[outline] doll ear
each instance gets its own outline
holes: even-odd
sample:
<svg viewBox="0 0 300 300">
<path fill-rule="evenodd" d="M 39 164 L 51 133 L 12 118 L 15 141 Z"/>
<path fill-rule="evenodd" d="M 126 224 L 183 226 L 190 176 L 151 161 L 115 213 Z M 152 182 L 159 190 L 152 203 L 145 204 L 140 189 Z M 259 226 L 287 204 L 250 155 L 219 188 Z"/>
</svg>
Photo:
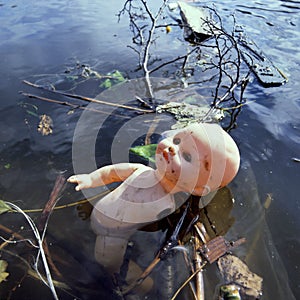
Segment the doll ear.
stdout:
<svg viewBox="0 0 300 300">
<path fill-rule="evenodd" d="M 203 185 L 205 186 L 195 188 L 192 193 L 193 195 L 200 196 L 205 196 L 211 192 L 211 190 L 209 186 L 207 185 Z"/>
</svg>

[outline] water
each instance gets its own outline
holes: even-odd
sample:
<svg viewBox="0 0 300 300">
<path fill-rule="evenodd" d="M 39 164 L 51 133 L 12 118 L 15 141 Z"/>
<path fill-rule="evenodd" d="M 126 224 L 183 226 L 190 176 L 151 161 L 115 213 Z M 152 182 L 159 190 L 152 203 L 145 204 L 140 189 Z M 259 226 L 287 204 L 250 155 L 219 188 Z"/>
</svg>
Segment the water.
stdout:
<svg viewBox="0 0 300 300">
<path fill-rule="evenodd" d="M 42 208 L 48 198 L 58 172 L 66 170 L 67 175 L 72 174 L 72 143 L 75 127 L 82 111 L 78 110 L 68 115 L 69 108 L 24 97 L 17 92 L 21 90 L 39 93 L 21 83 L 23 79 L 44 84 L 51 82 L 67 90 L 73 84 L 67 82 L 65 70 L 76 67 L 76 63 L 87 64 L 102 74 L 118 69 L 131 78 L 139 77 L 141 73 L 135 71 L 137 64 L 137 55 L 126 46 L 132 41 L 125 15 L 118 24 L 116 14 L 122 7 L 121 1 L 38 1 L 1 1 L 0 12 L 1 23 L 0 34 L 1 79 L 0 84 L 0 197 L 5 200 L 15 202 L 23 208 Z M 237 221 L 231 232 L 232 237 L 245 236 L 253 242 L 256 232 L 263 233 L 256 243 L 249 242 L 243 255 L 251 269 L 264 277 L 266 284 L 265 299 L 289 299 L 300 298 L 300 280 L 299 261 L 300 247 L 299 232 L 300 228 L 298 186 L 300 181 L 299 164 L 292 158 L 300 158 L 299 83 L 300 50 L 299 45 L 300 36 L 299 1 L 258 1 L 250 0 L 246 4 L 242 1 L 219 1 L 215 3 L 217 11 L 224 17 L 234 12 L 237 21 L 265 53 L 289 78 L 288 84 L 274 88 L 262 88 L 255 79 L 247 88 L 245 95 L 249 104 L 243 108 L 238 118 L 238 127 L 230 132 L 239 145 L 242 159 L 241 171 L 232 186 L 236 201 L 234 213 Z M 93 261 L 93 235 L 87 222 L 78 218 L 76 209 L 69 208 L 54 213 L 49 224 L 49 238 L 53 258 L 62 268 L 64 282 L 77 282 L 81 289 L 77 296 L 88 300 L 97 297 L 113 297 L 109 288 L 103 282 L 106 274 Z M 16 280 L 0 284 L 4 296 L 12 289 L 11 299 L 36 299 L 41 290 L 47 300 L 52 294 L 37 281 L 30 278 L 23 279 L 26 269 L 19 260 L 15 261 L 9 254 L 3 252 L 3 258 L 10 263 L 8 270 Z M 23 220 L 15 215 L 1 216 L 1 223 L 26 237 L 30 233 Z M 41 136 L 36 129 L 41 114 L 50 115 L 54 122 L 53 135 Z M 73 90 L 79 94 L 95 97 L 101 90 L 96 83 L 83 82 Z M 68 186 L 61 201 L 68 204 L 83 196 L 72 192 L 72 187 Z M 21 256 L 32 261 L 30 249 L 11 245 L 7 250 L 16 251 Z M 96 149 L 99 164 L 109 163 L 108 148 Z M 267 211 L 261 208 L 268 194 L 272 194 L 273 201 Z M 172 45 L 176 54 L 180 44 L 171 34 L 166 37 Z M 173 49 L 169 47 L 160 51 L 161 56 L 168 56 Z M 69 294 L 60 291 L 60 299 L 69 299 Z M 64 260 L 64 265 L 59 261 L 61 256 Z M 175 29 L 172 34 L 180 36 Z"/>
</svg>

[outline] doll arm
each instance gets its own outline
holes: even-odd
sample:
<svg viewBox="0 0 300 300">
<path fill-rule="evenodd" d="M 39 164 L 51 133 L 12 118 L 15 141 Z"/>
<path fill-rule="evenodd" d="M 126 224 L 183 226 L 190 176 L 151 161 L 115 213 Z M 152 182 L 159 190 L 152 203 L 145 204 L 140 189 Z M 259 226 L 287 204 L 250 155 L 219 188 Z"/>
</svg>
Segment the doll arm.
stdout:
<svg viewBox="0 0 300 300">
<path fill-rule="evenodd" d="M 136 163 L 118 163 L 120 164 L 115 164 L 102 167 L 94 171 L 89 174 L 84 174 L 74 175 L 68 178 L 68 182 L 78 184 L 75 188 L 76 191 L 83 189 L 96 187 L 101 186 L 115 182 L 119 182 L 123 181 L 129 177 L 135 171 L 140 168 L 145 167 L 144 165 Z"/>
</svg>

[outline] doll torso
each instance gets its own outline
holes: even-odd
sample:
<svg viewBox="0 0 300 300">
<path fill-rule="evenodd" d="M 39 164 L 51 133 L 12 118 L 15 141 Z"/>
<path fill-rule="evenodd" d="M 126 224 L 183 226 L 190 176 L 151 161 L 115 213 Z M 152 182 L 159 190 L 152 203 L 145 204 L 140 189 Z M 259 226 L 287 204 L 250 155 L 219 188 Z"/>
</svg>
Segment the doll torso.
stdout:
<svg viewBox="0 0 300 300">
<path fill-rule="evenodd" d="M 144 166 L 136 171 L 122 183 L 119 187 L 97 202 L 95 206 L 91 217 L 93 230 L 97 233 L 98 229 L 102 232 L 105 227 L 107 231 L 116 230 L 129 230 L 139 228 L 144 224 L 156 221 L 170 214 L 177 208 L 172 194 L 168 194 L 163 188 L 156 177 L 155 172 L 152 168 Z"/>
</svg>

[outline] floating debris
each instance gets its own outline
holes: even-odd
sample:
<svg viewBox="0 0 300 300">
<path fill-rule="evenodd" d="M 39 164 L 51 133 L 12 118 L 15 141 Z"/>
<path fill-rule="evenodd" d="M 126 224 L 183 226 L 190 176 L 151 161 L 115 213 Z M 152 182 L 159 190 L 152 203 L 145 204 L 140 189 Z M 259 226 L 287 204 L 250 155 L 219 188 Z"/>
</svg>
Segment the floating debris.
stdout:
<svg viewBox="0 0 300 300">
<path fill-rule="evenodd" d="M 11 168 L 11 164 L 9 163 L 8 163 L 4 165 L 5 170 L 6 169 L 10 169 Z"/>
<path fill-rule="evenodd" d="M 164 113 L 164 112 L 172 114 L 177 121 L 170 129 L 178 129 L 183 128 L 190 124 L 194 123 L 198 123 L 205 119 L 205 122 L 210 123 L 218 122 L 224 118 L 224 114 L 222 110 L 216 109 L 212 109 L 208 106 L 200 106 L 184 103 L 172 102 L 168 102 L 170 103 L 156 106 L 156 113 Z"/>
<path fill-rule="evenodd" d="M 6 201 L 0 200 L 0 214 L 7 213 L 5 212 L 11 211 L 10 205 L 9 207 L 5 202 Z"/>
<path fill-rule="evenodd" d="M 240 293 L 242 297 L 252 297 L 257 300 L 262 294 L 262 283 L 263 279 L 259 276 L 257 274 L 253 273 L 249 270 L 248 266 L 237 257 L 229 254 L 228 254 L 218 259 L 218 267 L 220 271 L 222 276 L 224 279 L 226 284 L 234 284 L 240 287 Z M 224 298 L 227 299 L 232 299 L 230 298 Z"/>
<path fill-rule="evenodd" d="M 198 7 L 190 5 L 184 2 L 178 1 L 178 5 L 180 9 L 180 14 L 184 28 L 184 37 L 187 41 L 194 42 L 200 42 L 205 40 L 209 38 L 217 32 L 215 28 L 213 19 L 210 13 L 209 9 L 202 7 Z"/>
<path fill-rule="evenodd" d="M 201 253 L 210 264 L 211 264 L 217 260 L 222 256 L 227 253 L 234 248 L 240 245 L 246 241 L 244 238 L 237 240 L 239 241 L 233 242 L 229 242 L 225 240 L 223 236 L 218 236 L 205 244 L 199 249 Z"/>
<path fill-rule="evenodd" d="M 268 193 L 265 201 L 263 205 L 265 209 L 268 209 L 270 206 L 273 200 L 272 194 L 270 193 Z"/>
<path fill-rule="evenodd" d="M 53 130 L 52 125 L 53 127 L 53 122 L 50 116 L 44 114 L 40 116 L 40 121 L 38 127 L 38 132 L 40 132 L 43 136 L 46 135 L 52 134 Z"/>
<path fill-rule="evenodd" d="M 9 275 L 8 271 L 7 273 L 6 271 L 8 264 L 5 260 L 0 260 L 0 284 L 3 280 L 4 282 Z"/>
<path fill-rule="evenodd" d="M 109 77 L 102 83 L 101 83 L 100 87 L 107 89 L 112 87 L 114 84 L 124 82 L 125 80 L 125 79 L 121 72 L 117 70 L 112 73 L 108 73 L 106 77 Z M 102 76 L 103 78 L 105 77 L 103 76 Z"/>
<path fill-rule="evenodd" d="M 219 300 L 241 300 L 241 295 L 240 297 L 239 289 L 236 285 L 232 284 L 228 284 L 230 285 L 224 285 L 220 287 L 220 296 Z"/>
<path fill-rule="evenodd" d="M 280 86 L 286 83 L 288 79 L 286 75 L 274 65 L 272 61 L 262 52 L 256 44 L 245 35 L 242 27 L 237 27 L 236 32 L 238 33 L 237 38 L 238 49 L 239 49 L 243 58 L 251 70 L 256 76 L 261 84 L 265 87 L 269 87 Z M 220 34 L 220 30 L 218 25 L 212 16 L 212 10 L 206 7 L 193 6 L 179 0 L 178 5 L 180 10 L 181 22 L 183 24 L 185 41 L 199 43 L 213 36 Z"/>
<path fill-rule="evenodd" d="M 268 58 L 266 56 L 253 41 L 248 38 L 243 32 L 239 32 L 238 39 L 238 44 L 243 58 L 251 70 L 256 76 L 260 83 L 265 87 L 269 87 L 280 86 L 286 83 L 288 80 L 287 76 L 273 64 L 273 62 Z"/>
</svg>

